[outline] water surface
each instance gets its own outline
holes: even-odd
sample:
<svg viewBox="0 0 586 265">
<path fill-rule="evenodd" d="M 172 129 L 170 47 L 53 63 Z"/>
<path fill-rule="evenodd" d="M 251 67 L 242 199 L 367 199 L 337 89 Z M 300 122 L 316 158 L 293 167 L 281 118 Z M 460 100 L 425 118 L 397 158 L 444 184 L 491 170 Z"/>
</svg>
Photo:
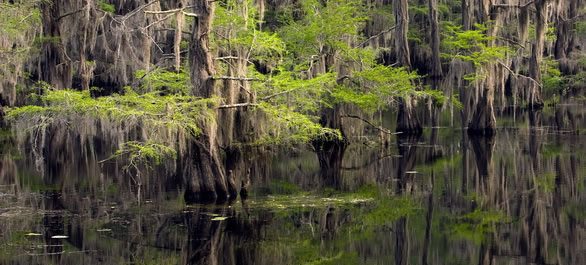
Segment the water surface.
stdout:
<svg viewBox="0 0 586 265">
<path fill-rule="evenodd" d="M 266 151 L 255 156 L 254 163 L 245 165 L 251 177 L 252 187 L 247 200 L 201 205 L 186 205 L 183 199 L 183 186 L 180 176 L 162 176 L 143 180 L 141 185 L 120 171 L 104 169 L 97 161 L 101 150 L 78 147 L 79 157 L 64 157 L 64 150 L 44 151 L 45 161 L 34 161 L 31 149 L 16 149 L 12 131 L 3 130 L 0 135 L 0 264 L 434 264 L 582 264 L 586 259 L 586 137 L 580 134 L 586 127 L 584 105 L 571 105 L 543 111 L 539 127 L 530 127 L 527 114 L 507 114 L 499 119 L 500 128 L 494 139 L 468 137 L 461 129 L 427 128 L 420 138 L 390 137 L 386 145 L 378 143 L 376 134 L 356 138 L 347 148 L 333 148 L 316 153 L 304 147 L 279 151 Z"/>
</svg>

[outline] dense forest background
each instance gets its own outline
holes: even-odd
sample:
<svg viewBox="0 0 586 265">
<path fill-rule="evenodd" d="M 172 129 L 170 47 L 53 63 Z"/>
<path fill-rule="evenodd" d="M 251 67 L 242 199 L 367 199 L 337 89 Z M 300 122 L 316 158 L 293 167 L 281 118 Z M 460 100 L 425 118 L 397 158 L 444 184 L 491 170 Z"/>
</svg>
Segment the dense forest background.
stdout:
<svg viewBox="0 0 586 265">
<path fill-rule="evenodd" d="M 528 112 L 531 127 L 540 126 L 542 108 L 570 100 L 584 100 L 583 88 L 586 84 L 586 56 L 583 51 L 586 38 L 586 10 L 583 0 L 418 0 L 414 1 L 400 0 L 227 0 L 217 1 L 157 0 L 149 1 L 103 0 L 1 1 L 0 7 L 0 123 L 8 123 L 18 132 L 19 142 L 40 165 L 49 156 L 57 163 L 79 154 L 79 150 L 98 149 L 111 156 L 82 158 L 116 163 L 111 170 L 122 170 L 140 184 L 142 176 L 155 173 L 181 177 L 187 184 L 186 198 L 195 200 L 224 199 L 246 194 L 249 170 L 238 165 L 251 162 L 250 149 L 305 144 L 316 151 L 321 164 L 329 163 L 327 154 L 339 152 L 357 135 L 369 130 L 379 132 L 381 145 L 396 135 L 418 135 L 425 126 L 465 127 L 470 134 L 491 137 L 497 128 L 496 114 L 500 112 Z M 575 132 L 570 113 L 562 111 L 556 114 L 557 130 Z M 383 128 L 383 114 L 388 109 L 396 109 L 396 128 Z M 449 124 L 441 124 L 441 112 L 450 112 Z M 46 168 L 48 174 L 58 174 L 59 166 Z"/>
</svg>

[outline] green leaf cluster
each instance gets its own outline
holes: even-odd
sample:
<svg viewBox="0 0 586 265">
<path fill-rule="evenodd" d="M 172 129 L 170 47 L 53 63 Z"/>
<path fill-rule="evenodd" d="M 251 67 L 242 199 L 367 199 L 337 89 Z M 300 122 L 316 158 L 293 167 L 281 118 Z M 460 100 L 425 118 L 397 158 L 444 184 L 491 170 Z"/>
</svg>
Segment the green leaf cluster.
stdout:
<svg viewBox="0 0 586 265">
<path fill-rule="evenodd" d="M 157 92 L 165 94 L 186 95 L 190 94 L 189 74 L 186 69 L 182 67 L 179 72 L 171 71 L 159 68 L 149 72 L 144 70 L 140 70 L 135 73 L 135 77 L 139 80 L 140 84 L 137 90 L 142 93 Z"/>
</svg>

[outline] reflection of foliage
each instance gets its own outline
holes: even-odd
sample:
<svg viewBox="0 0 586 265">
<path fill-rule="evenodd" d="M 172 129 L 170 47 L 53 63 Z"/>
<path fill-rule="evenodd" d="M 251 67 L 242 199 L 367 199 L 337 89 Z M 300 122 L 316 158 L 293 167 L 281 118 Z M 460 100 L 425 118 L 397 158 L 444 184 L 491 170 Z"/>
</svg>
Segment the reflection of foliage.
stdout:
<svg viewBox="0 0 586 265">
<path fill-rule="evenodd" d="M 498 224 L 505 222 L 508 220 L 505 214 L 499 212 L 476 209 L 472 212 L 459 216 L 454 217 L 448 225 L 451 229 L 447 229 L 448 233 L 453 233 L 456 237 L 460 237 L 469 240 L 478 244 L 482 243 L 484 241 L 487 234 L 495 231 Z"/>
</svg>

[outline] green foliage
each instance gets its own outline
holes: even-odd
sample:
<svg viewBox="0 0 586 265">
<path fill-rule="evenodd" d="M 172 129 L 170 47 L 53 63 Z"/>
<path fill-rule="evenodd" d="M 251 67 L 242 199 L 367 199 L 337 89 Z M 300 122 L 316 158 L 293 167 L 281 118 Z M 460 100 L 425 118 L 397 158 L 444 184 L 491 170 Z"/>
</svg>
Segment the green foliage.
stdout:
<svg viewBox="0 0 586 265">
<path fill-rule="evenodd" d="M 124 158 L 127 162 L 123 169 L 127 171 L 133 168 L 137 170 L 136 175 L 141 172 L 137 169 L 142 165 L 148 168 L 151 165 L 159 165 L 168 158 L 176 158 L 177 152 L 171 147 L 151 141 L 144 142 L 130 141 L 122 144 L 122 145 L 110 159 L 115 159 Z"/>
<path fill-rule="evenodd" d="M 99 0 L 97 3 L 99 9 L 100 9 L 103 11 L 110 13 L 115 13 L 116 11 L 116 9 L 114 5 L 109 3 L 105 0 Z"/>
<path fill-rule="evenodd" d="M 184 67 L 178 72 L 165 70 L 160 68 L 150 72 L 140 70 L 135 73 L 135 77 L 140 81 L 139 91 L 144 93 L 151 92 L 162 92 L 163 94 L 188 95 L 190 94 L 189 73 Z"/>
<path fill-rule="evenodd" d="M 543 59 L 541 68 L 543 73 L 542 72 L 542 77 L 543 87 L 544 93 L 558 92 L 559 93 L 563 87 L 565 82 L 564 78 L 563 78 L 559 69 L 559 63 L 551 57 Z"/>
<path fill-rule="evenodd" d="M 215 12 L 213 24 L 214 30 L 218 33 L 214 36 L 213 41 L 216 45 L 225 49 L 240 50 L 245 50 L 248 58 L 253 58 L 260 62 L 275 64 L 286 52 L 285 44 L 276 34 L 257 30 L 256 28 L 259 22 L 257 19 L 258 13 L 253 0 L 227 0 L 218 4 Z"/>
<path fill-rule="evenodd" d="M 338 86 L 332 93 L 333 98 L 338 102 L 345 102 L 352 103 L 359 107 L 365 111 L 370 112 L 387 108 L 393 100 L 395 98 L 403 97 L 416 94 L 413 84 L 418 77 L 418 75 L 412 72 L 409 72 L 403 68 L 397 68 L 379 65 L 377 65 L 371 68 L 353 73 L 352 77 L 348 77 L 351 81 L 342 86 Z"/>
<path fill-rule="evenodd" d="M 259 107 L 267 117 L 269 123 L 268 130 L 256 144 L 265 144 L 269 143 L 276 144 L 284 144 L 307 143 L 313 140 L 331 140 L 342 139 L 340 131 L 333 129 L 323 127 L 317 122 L 317 118 L 310 115 L 305 115 L 295 111 L 286 105 L 273 105 L 266 103 L 261 103 Z"/>
<path fill-rule="evenodd" d="M 477 244 L 481 243 L 486 239 L 486 235 L 494 231 L 497 224 L 503 223 L 508 221 L 507 216 L 502 213 L 494 211 L 487 211 L 479 209 L 474 210 L 474 211 L 455 218 L 454 223 L 449 224 L 452 228 L 451 231 L 456 237 L 460 237 L 471 241 Z"/>
<path fill-rule="evenodd" d="M 0 8 L 2 15 L 0 18 L 0 36 L 11 38 L 19 38 L 38 24 L 41 20 L 41 15 L 39 10 L 35 6 L 38 1 L 26 1 L 23 3 L 12 4 L 4 2 L 0 3 Z"/>
<path fill-rule="evenodd" d="M 370 226 L 378 226 L 392 223 L 400 218 L 415 214 L 420 208 L 411 198 L 405 197 L 397 197 L 389 198 L 383 197 L 377 199 L 377 204 L 375 208 L 364 216 L 364 224 Z"/>
<path fill-rule="evenodd" d="M 300 21 L 291 21 L 288 25 L 283 27 L 279 30 L 279 34 L 287 44 L 287 48 L 298 58 L 303 62 L 310 61 L 313 56 L 323 54 L 329 50 L 330 52 L 347 50 L 352 48 L 348 43 L 348 38 L 356 35 L 363 26 L 366 19 L 366 10 L 362 0 L 339 0 L 327 2 L 327 7 L 322 4 L 322 1 L 315 0 L 301 1 L 302 10 L 305 16 Z"/>
<path fill-rule="evenodd" d="M 49 90 L 45 95 L 39 96 L 44 106 L 26 106 L 10 109 L 7 114 L 8 119 L 14 121 L 27 121 L 43 119 L 58 120 L 64 120 L 70 123 L 80 118 L 105 119 L 118 123 L 124 123 L 128 124 L 134 122 L 141 123 L 153 133 L 171 129 L 184 131 L 191 135 L 196 135 L 201 131 L 200 127 L 214 115 L 210 112 L 217 103 L 215 99 L 197 99 L 187 96 L 160 96 L 154 93 L 150 93 L 142 95 L 129 91 L 124 95 L 115 95 L 107 97 L 92 98 L 88 91 L 58 90 Z"/>
<path fill-rule="evenodd" d="M 478 69 L 489 63 L 499 59 L 504 59 L 509 49 L 503 46 L 498 46 L 489 44 L 494 38 L 487 36 L 485 33 L 487 26 L 476 24 L 476 30 L 471 30 L 463 31 L 460 26 L 454 26 L 449 24 L 445 24 L 445 31 L 447 32 L 444 37 L 443 48 L 450 52 L 442 54 L 445 57 L 456 58 L 473 63 L 476 68 Z"/>
</svg>

